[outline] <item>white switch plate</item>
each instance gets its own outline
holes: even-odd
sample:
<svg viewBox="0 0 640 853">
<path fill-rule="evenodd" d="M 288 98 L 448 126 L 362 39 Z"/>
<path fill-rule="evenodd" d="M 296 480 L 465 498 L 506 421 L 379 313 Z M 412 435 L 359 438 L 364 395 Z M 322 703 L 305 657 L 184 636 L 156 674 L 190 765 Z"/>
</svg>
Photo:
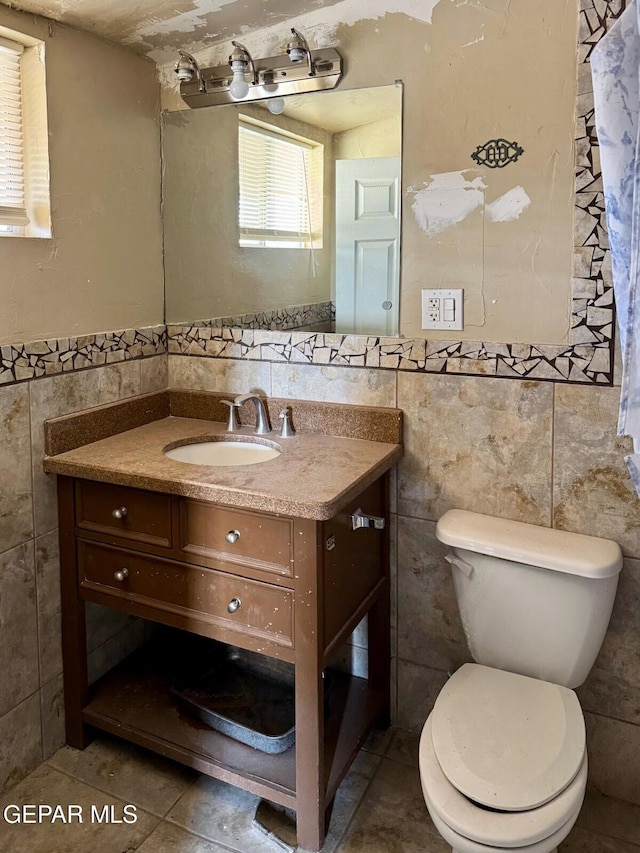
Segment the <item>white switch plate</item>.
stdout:
<svg viewBox="0 0 640 853">
<path fill-rule="evenodd" d="M 463 330 L 463 289 L 422 289 L 422 329 L 457 330 Z"/>
</svg>

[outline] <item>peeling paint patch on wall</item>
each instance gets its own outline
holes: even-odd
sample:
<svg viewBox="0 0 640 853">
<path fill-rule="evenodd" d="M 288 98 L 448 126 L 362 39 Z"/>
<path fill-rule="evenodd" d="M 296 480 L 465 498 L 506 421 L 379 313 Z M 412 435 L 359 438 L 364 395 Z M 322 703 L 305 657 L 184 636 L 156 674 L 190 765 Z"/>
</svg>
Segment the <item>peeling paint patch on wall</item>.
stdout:
<svg viewBox="0 0 640 853">
<path fill-rule="evenodd" d="M 485 210 L 485 215 L 490 222 L 502 222 L 513 221 L 519 218 L 523 211 L 531 204 L 531 200 L 523 187 L 517 186 L 508 191 L 493 202 L 486 205 Z"/>
<path fill-rule="evenodd" d="M 485 191 L 487 187 L 482 177 L 473 170 L 463 170 L 458 172 L 436 174 L 420 190 L 410 186 L 407 191 L 407 195 L 413 195 L 412 210 L 420 228 L 429 237 L 436 235 L 459 223 L 480 207 L 489 222 L 514 222 L 532 202 L 522 186 L 514 187 L 491 203 L 485 203 Z"/>
<path fill-rule="evenodd" d="M 409 188 L 407 192 L 414 195 L 412 210 L 419 226 L 426 235 L 431 237 L 446 230 L 460 222 L 478 208 L 484 206 L 484 191 L 486 186 L 482 178 L 473 170 L 464 170 L 457 172 L 444 173 L 433 175 L 431 181 L 421 189 Z"/>
<path fill-rule="evenodd" d="M 313 47 L 337 46 L 337 31 L 346 26 L 351 26 L 363 21 L 379 20 L 393 14 L 403 14 L 423 24 L 431 24 L 434 9 L 445 0 L 367 0 L 343 0 L 328 8 L 322 5 L 310 11 L 305 11 L 285 22 L 302 30 Z M 253 28 L 250 32 L 243 28 L 240 33 L 248 48 L 262 57 L 281 50 L 284 20 L 274 25 L 268 25 L 260 29 Z M 197 59 L 208 65 L 226 61 L 229 52 L 228 42 L 210 47 L 203 56 L 202 47 L 196 40 L 192 43 L 186 42 L 183 47 L 193 52 Z M 161 66 L 169 61 L 175 52 L 161 46 L 148 54 Z M 195 0 L 197 5 L 205 4 L 207 0 Z M 139 31 L 136 37 L 143 38 L 144 34 Z M 457 0 L 446 0 L 449 4 Z M 166 72 L 161 75 L 166 79 Z"/>
</svg>

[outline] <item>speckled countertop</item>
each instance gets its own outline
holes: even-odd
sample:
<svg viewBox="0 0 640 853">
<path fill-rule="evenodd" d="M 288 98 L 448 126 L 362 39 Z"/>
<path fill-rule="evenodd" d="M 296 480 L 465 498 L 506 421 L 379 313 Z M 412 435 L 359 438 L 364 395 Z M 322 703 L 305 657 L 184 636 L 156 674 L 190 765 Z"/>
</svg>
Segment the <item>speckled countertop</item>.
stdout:
<svg viewBox="0 0 640 853">
<path fill-rule="evenodd" d="M 353 498 L 392 466 L 402 456 L 402 446 L 394 443 L 299 432 L 292 438 L 280 439 L 276 433 L 266 437 L 281 449 L 281 455 L 274 459 L 254 465 L 221 467 L 195 465 L 172 460 L 163 453 L 168 447 L 209 439 L 216 436 L 254 438 L 252 427 L 243 428 L 232 436 L 226 433 L 224 423 L 184 417 L 165 417 L 160 419 L 53 456 L 45 457 L 44 468 L 48 472 L 210 501 L 225 505 L 320 520 L 330 519 Z"/>
</svg>

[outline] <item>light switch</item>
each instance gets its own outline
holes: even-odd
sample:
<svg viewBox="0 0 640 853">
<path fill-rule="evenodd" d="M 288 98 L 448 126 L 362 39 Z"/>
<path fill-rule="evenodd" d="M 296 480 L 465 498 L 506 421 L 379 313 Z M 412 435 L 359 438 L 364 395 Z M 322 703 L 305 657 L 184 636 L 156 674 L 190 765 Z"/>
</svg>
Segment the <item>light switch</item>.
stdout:
<svg viewBox="0 0 640 853">
<path fill-rule="evenodd" d="M 455 300 L 449 297 L 443 299 L 443 312 L 442 321 L 449 323 L 453 323 L 455 320 Z"/>
</svg>

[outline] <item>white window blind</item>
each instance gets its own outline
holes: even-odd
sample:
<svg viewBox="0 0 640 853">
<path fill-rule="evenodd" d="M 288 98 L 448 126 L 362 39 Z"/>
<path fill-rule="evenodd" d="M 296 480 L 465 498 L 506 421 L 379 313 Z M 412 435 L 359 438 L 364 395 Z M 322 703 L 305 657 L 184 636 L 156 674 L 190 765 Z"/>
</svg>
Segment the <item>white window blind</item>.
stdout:
<svg viewBox="0 0 640 853">
<path fill-rule="evenodd" d="M 24 159 L 20 59 L 24 46 L 0 36 L 0 226 L 22 226 L 28 224 L 29 220 L 26 214 L 24 180 Z"/>
<path fill-rule="evenodd" d="M 240 244 L 247 246 L 275 246 L 297 248 L 310 247 L 318 236 L 318 228 L 312 225 L 317 221 L 320 196 L 320 210 L 322 197 L 322 158 L 316 150 L 322 147 L 286 136 L 264 126 L 241 122 L 239 126 L 239 183 L 240 187 L 239 210 Z"/>
</svg>

